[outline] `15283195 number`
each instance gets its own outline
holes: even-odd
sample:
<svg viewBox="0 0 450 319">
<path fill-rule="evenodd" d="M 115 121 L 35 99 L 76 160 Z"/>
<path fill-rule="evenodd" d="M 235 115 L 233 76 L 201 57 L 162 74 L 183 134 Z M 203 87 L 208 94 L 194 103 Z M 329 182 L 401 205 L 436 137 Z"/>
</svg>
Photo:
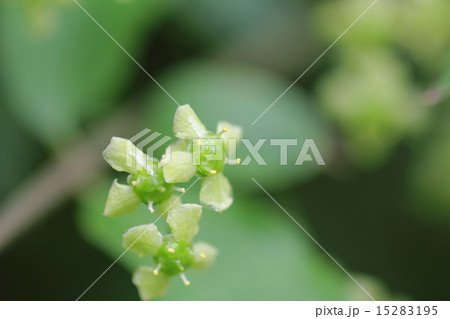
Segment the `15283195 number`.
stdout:
<svg viewBox="0 0 450 319">
<path fill-rule="evenodd" d="M 434 316 L 438 314 L 437 306 L 377 306 L 377 315 L 382 316 L 393 315 L 391 316 L 398 315 L 406 316 L 409 315 L 414 315 L 418 316 L 423 315 L 425 316 L 430 315 Z"/>
</svg>

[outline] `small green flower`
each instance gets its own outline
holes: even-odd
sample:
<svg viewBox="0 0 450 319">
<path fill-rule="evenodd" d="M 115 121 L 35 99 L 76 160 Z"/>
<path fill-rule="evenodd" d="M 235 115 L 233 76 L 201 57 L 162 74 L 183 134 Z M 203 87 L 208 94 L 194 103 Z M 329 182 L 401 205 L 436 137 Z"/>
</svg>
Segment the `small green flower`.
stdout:
<svg viewBox="0 0 450 319">
<path fill-rule="evenodd" d="M 122 138 L 114 137 L 103 153 L 103 156 L 111 167 L 120 172 L 125 172 L 129 173 L 127 180 L 128 185 L 120 184 L 115 180 L 110 190 L 106 204 L 104 215 L 111 217 L 134 213 L 140 202 L 144 203 L 149 207 L 150 212 L 154 213 L 153 204 L 161 204 L 169 200 L 175 190 L 184 191 L 184 189 L 177 188 L 172 184 L 167 182 L 164 178 L 162 170 L 158 168 L 158 160 L 150 157 L 145 154 L 130 141 Z"/>
<path fill-rule="evenodd" d="M 222 173 L 227 163 L 239 164 L 240 160 L 233 159 L 236 146 L 242 135 L 242 129 L 239 127 L 226 122 L 218 122 L 216 133 L 208 132 L 195 113 L 189 105 L 182 105 L 177 110 L 174 119 L 174 134 L 182 140 L 179 141 L 168 148 L 159 165 L 162 170 L 165 181 L 169 183 L 179 183 L 189 181 L 196 173 L 200 178 L 204 178 L 200 194 L 200 199 L 201 203 L 219 212 L 228 208 L 232 203 L 233 199 L 231 186 L 228 180 Z"/>
<path fill-rule="evenodd" d="M 205 269 L 213 263 L 217 254 L 217 249 L 210 245 L 202 242 L 196 243 L 192 246 L 192 240 L 199 230 L 198 223 L 201 217 L 202 209 L 200 205 L 192 204 L 181 204 L 176 207 L 172 206 L 169 211 L 167 218 L 167 222 L 171 230 L 171 234 L 164 236 L 159 232 L 154 224 L 137 226 L 132 228 L 123 235 L 123 247 L 138 254 L 140 256 L 152 256 L 156 264 L 156 267 L 142 267 L 138 268 L 133 277 L 133 282 L 138 288 L 140 296 L 144 300 L 150 300 L 158 297 L 164 294 L 167 290 L 171 276 L 179 275 L 186 286 L 190 284 L 184 273 L 190 267 L 200 270 Z"/>
</svg>

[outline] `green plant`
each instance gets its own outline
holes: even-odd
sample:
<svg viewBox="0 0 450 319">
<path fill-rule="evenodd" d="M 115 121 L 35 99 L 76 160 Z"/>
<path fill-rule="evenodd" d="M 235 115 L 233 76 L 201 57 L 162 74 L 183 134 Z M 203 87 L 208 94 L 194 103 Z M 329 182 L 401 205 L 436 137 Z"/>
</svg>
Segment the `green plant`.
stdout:
<svg viewBox="0 0 450 319">
<path fill-rule="evenodd" d="M 188 104 L 179 107 L 175 115 L 174 122 L 174 131 L 176 136 L 181 140 L 174 145 L 168 148 L 162 159 L 161 164 L 165 181 L 172 183 L 179 183 L 188 181 L 196 174 L 203 179 L 202 186 L 200 193 L 200 201 L 205 205 L 217 211 L 222 211 L 228 208 L 232 203 L 232 195 L 230 183 L 226 177 L 222 174 L 226 163 L 231 164 L 239 164 L 240 159 L 233 159 L 237 142 L 241 139 L 242 132 L 241 128 L 226 122 L 219 122 L 215 134 L 208 131 Z"/>
<path fill-rule="evenodd" d="M 198 224 L 202 213 L 202 206 L 195 204 L 182 204 L 180 196 L 174 195 L 174 191 L 185 192 L 184 188 L 175 187 L 176 183 L 188 182 L 196 175 L 203 180 L 199 200 L 205 205 L 220 212 L 228 208 L 233 201 L 231 184 L 222 173 L 226 163 L 239 163 L 239 160 L 231 159 L 234 154 L 234 149 L 241 136 L 242 132 L 240 128 L 225 122 L 219 122 L 216 133 L 209 133 L 188 104 L 177 109 L 174 119 L 174 133 L 180 140 L 168 147 L 161 161 L 146 155 L 130 141 L 123 138 L 113 137 L 103 153 L 104 158 L 116 171 L 128 173 L 127 184 L 121 184 L 114 180 L 108 195 L 104 212 L 105 216 L 114 217 L 135 212 L 140 203 L 146 204 L 151 214 L 155 212 L 154 205 L 160 217 L 164 217 L 172 232 L 164 236 L 160 233 L 154 223 L 132 227 L 123 236 L 123 247 L 141 256 L 152 256 L 156 265 L 139 267 L 133 277 L 133 282 L 138 288 L 142 300 L 151 300 L 165 294 L 171 277 L 179 274 L 186 286 L 190 284 L 184 273 L 187 268 L 205 269 L 213 263 L 217 254 L 217 249 L 207 243 L 199 242 L 192 244 L 192 240 L 199 230 Z"/>
</svg>

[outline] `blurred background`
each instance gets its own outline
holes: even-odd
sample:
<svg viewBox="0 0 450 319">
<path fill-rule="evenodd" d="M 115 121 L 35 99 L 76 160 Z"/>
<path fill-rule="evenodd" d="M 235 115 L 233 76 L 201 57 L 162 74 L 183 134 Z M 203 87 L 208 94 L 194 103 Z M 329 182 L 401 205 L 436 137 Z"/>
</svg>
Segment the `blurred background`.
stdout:
<svg viewBox="0 0 450 319">
<path fill-rule="evenodd" d="M 261 152 L 268 165 L 228 166 L 225 172 L 234 187 L 234 206 L 221 214 L 205 209 L 197 238 L 219 247 L 218 262 L 204 273 L 187 272 L 192 285 L 188 287 L 174 279 L 165 300 L 369 300 L 366 296 L 250 178 L 254 178 L 378 300 L 448 300 L 450 296 L 450 41 L 450 0 L 381 0 L 253 126 L 255 119 L 371 4 L 371 0 L 267 0 L 231 1 L 191 0 L 79 0 L 86 10 L 181 104 L 189 103 L 211 131 L 219 119 L 243 126 L 244 136 L 254 142 L 260 138 L 313 138 L 327 165 L 321 168 L 313 163 L 294 165 L 302 145 L 289 147 L 288 166 L 279 166 L 279 149 L 266 143 Z M 120 176 L 103 161 L 101 154 L 112 136 L 130 137 L 146 128 L 172 136 L 172 119 L 177 106 L 72 0 L 5 0 L 0 3 L 0 213 L 0 300 L 75 300 L 122 253 L 121 236 L 129 227 L 154 221 L 143 206 L 136 215 L 110 219 L 101 215 L 112 178 Z M 151 262 L 127 252 L 84 296 L 81 300 L 138 300 L 130 275 L 137 266 Z M 198 202 L 198 189 L 193 189 L 185 195 L 186 202 Z"/>
</svg>

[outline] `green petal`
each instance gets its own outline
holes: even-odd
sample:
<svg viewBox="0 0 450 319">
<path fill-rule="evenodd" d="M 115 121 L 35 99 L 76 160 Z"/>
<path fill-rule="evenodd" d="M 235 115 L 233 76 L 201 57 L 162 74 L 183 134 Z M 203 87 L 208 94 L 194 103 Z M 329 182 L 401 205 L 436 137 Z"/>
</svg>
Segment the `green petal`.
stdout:
<svg viewBox="0 0 450 319">
<path fill-rule="evenodd" d="M 131 186 L 119 184 L 115 178 L 110 189 L 103 214 L 109 217 L 114 217 L 126 214 L 130 214 L 135 213 L 138 206 L 141 202 L 140 200 L 134 192 Z"/>
<path fill-rule="evenodd" d="M 197 233 L 199 229 L 198 223 L 200 219 L 202 211 L 202 206 L 195 204 L 184 204 L 174 210 L 171 210 L 167 218 L 167 221 L 172 231 L 172 234 L 175 240 L 183 241 L 189 243 L 193 240 L 192 239 Z"/>
<path fill-rule="evenodd" d="M 201 138 L 206 136 L 208 132 L 195 113 L 190 106 L 187 104 L 182 106 L 178 107 L 174 119 L 174 130 L 175 136 L 181 139 L 188 139 Z"/>
<path fill-rule="evenodd" d="M 219 121 L 217 127 L 217 134 L 223 132 L 220 136 L 225 142 L 225 146 L 226 148 L 228 144 L 228 140 L 232 139 L 236 140 L 236 144 L 239 143 L 239 142 L 242 137 L 242 128 L 239 126 L 234 125 L 224 121 Z M 224 129 L 228 130 L 224 133 L 223 131 Z"/>
<path fill-rule="evenodd" d="M 126 139 L 117 137 L 113 137 L 110 143 L 103 152 L 103 156 L 106 161 L 111 167 L 120 172 L 124 171 L 133 174 L 139 171 L 147 172 L 151 175 L 153 172 L 153 166 L 156 160 L 147 156 L 130 141 Z"/>
<path fill-rule="evenodd" d="M 170 277 L 160 272 L 157 276 L 153 272 L 154 268 L 150 267 L 140 267 L 134 272 L 132 282 L 137 286 L 138 290 L 141 300 L 149 301 L 162 296 L 166 294 L 170 281 Z"/>
<path fill-rule="evenodd" d="M 163 215 L 164 218 L 167 218 L 169 211 L 174 210 L 178 208 L 182 205 L 182 202 L 179 196 L 172 194 L 170 198 L 167 200 L 163 202 L 158 205 L 158 210 L 157 212 L 159 216 Z"/>
<path fill-rule="evenodd" d="M 226 209 L 231 205 L 233 201 L 232 190 L 231 186 L 228 180 L 221 172 L 216 175 L 210 176 L 204 179 L 202 185 L 200 193 L 200 199 L 201 203 L 215 210 L 216 211 L 220 212 Z"/>
<path fill-rule="evenodd" d="M 207 243 L 203 242 L 198 242 L 193 245 L 194 259 L 191 265 L 192 269 L 203 270 L 211 266 L 215 262 L 218 252 L 217 248 Z"/>
<path fill-rule="evenodd" d="M 188 152 L 181 152 L 177 151 L 170 154 L 164 155 L 160 163 L 163 168 L 163 172 L 164 178 L 167 183 L 180 183 L 187 182 L 195 175 L 196 171 L 196 167 L 193 163 L 193 158 L 192 153 Z"/>
<path fill-rule="evenodd" d="M 177 151 L 181 151 L 183 152 L 187 151 L 188 147 L 188 146 L 186 142 L 182 140 L 177 140 L 176 142 L 168 146 L 165 152 L 166 154 Z"/>
<path fill-rule="evenodd" d="M 131 228 L 123 235 L 122 247 L 136 253 L 140 256 L 148 255 L 152 256 L 156 255 L 156 254 L 163 244 L 163 237 L 154 224 L 150 224 L 146 225 L 142 225 Z"/>
</svg>

